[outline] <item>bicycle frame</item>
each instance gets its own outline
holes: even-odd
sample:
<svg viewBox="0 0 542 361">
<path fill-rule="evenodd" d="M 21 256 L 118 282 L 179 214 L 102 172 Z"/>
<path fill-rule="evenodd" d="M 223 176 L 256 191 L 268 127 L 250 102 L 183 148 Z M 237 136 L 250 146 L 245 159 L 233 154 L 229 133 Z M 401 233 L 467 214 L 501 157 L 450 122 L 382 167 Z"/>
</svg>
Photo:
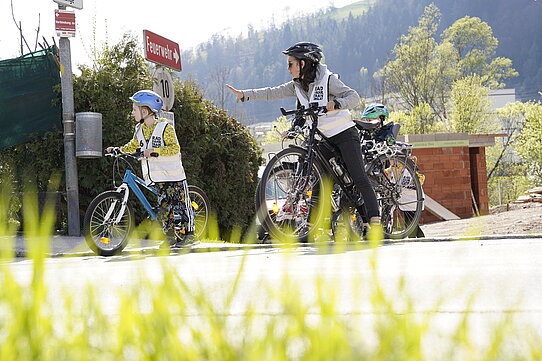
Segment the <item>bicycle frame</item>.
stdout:
<svg viewBox="0 0 542 361">
<path fill-rule="evenodd" d="M 307 168 L 307 172 L 303 186 L 299 189 L 303 190 L 307 186 L 311 173 L 312 165 L 314 161 L 324 168 L 325 172 L 331 176 L 336 184 L 338 184 L 352 203 L 356 204 L 357 202 L 356 196 L 351 188 L 353 185 L 346 184 L 341 177 L 340 177 L 332 170 L 328 160 L 321 151 L 320 147 L 324 146 L 329 148 L 329 149 L 335 157 L 341 156 L 326 137 L 317 129 L 318 123 L 318 113 L 313 109 L 308 109 L 312 122 L 311 128 L 309 134 L 305 149 L 307 150 L 307 154 L 306 159 L 308 164 Z M 322 141 L 316 141 L 315 135 L 317 134 L 322 137 Z M 347 172 L 346 167 L 343 171 Z"/>
<path fill-rule="evenodd" d="M 353 205 L 357 206 L 359 202 L 359 193 L 354 190 L 354 185 L 346 183 L 332 168 L 327 158 L 322 152 L 321 147 L 327 147 L 335 158 L 342 156 L 340 154 L 324 135 L 317 129 L 318 123 L 318 115 L 316 109 L 310 108 L 307 110 L 312 122 L 311 128 L 307 139 L 306 146 L 300 148 L 304 148 L 307 152 L 306 160 L 308 165 L 306 168 L 307 173 L 303 174 L 304 178 L 303 187 L 298 188 L 297 197 L 300 193 L 307 185 L 310 177 L 313 162 L 317 162 L 327 174 L 331 175 L 335 184 L 339 185 L 346 196 Z M 366 169 L 375 165 L 378 159 L 378 157 L 369 161 L 368 163 L 366 158 Z M 389 189 L 390 180 L 384 172 L 384 174 L 389 184 L 381 184 Z M 317 133 L 322 139 L 320 142 L 315 139 Z M 345 166 L 343 171 L 348 172 Z M 289 112 L 283 111 L 283 115 Z M 399 205 L 405 205 L 401 203 Z"/>
<path fill-rule="evenodd" d="M 146 184 L 142 179 L 138 177 L 128 168 L 125 172 L 122 184 L 115 190 L 118 192 L 123 193 L 123 197 L 121 209 L 117 218 L 115 221 L 117 224 L 123 216 L 126 207 L 130 192 L 131 189 L 142 204 L 152 220 L 157 220 L 157 215 L 150 203 L 145 196 L 139 186 L 141 186 L 151 192 L 157 196 L 158 192 L 155 188 L 151 186 Z M 111 207 L 106 216 L 110 216 L 109 213 L 113 211 L 114 207 Z"/>
</svg>

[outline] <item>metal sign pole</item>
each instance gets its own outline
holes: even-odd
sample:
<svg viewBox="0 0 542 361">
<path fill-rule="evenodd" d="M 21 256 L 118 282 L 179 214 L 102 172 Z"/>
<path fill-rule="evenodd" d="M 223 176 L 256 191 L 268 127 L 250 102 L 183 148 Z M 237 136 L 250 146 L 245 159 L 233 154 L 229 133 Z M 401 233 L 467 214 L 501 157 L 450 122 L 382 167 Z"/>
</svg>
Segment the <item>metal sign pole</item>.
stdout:
<svg viewBox="0 0 542 361">
<path fill-rule="evenodd" d="M 79 236 L 81 233 L 79 211 L 78 179 L 75 152 L 75 133 L 74 110 L 74 101 L 72 75 L 70 41 L 68 37 L 60 37 L 59 43 L 60 61 L 64 69 L 61 79 L 63 119 L 64 150 L 66 181 L 68 222 L 68 235 L 73 236 Z M 65 6 L 59 5 L 59 9 L 66 10 Z"/>
</svg>

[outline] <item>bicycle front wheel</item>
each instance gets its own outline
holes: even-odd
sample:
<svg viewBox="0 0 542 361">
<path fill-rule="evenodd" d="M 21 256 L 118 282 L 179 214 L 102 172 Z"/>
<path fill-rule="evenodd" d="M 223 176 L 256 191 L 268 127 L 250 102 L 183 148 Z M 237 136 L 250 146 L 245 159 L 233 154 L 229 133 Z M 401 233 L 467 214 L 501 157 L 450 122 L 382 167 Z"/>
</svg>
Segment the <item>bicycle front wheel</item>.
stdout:
<svg viewBox="0 0 542 361">
<path fill-rule="evenodd" d="M 398 239 L 408 237 L 417 229 L 423 206 L 423 193 L 420 181 L 417 173 L 415 164 L 408 158 L 399 156 L 394 156 L 390 157 L 383 155 L 370 162 L 367 167 L 367 172 L 376 194 L 380 208 L 381 216 L 381 220 L 384 232 L 385 238 Z"/>
<path fill-rule="evenodd" d="M 189 185 L 188 187 L 189 193 L 189 197 L 191 202 L 192 208 L 194 215 L 194 227 L 195 225 L 194 235 L 199 238 L 205 235 L 208 227 L 210 212 L 210 203 L 207 196 L 203 190 L 197 186 Z"/>
<path fill-rule="evenodd" d="M 122 214 L 120 215 L 123 197 L 121 193 L 114 191 L 107 191 L 97 196 L 90 204 L 86 212 L 83 225 L 83 233 L 88 246 L 93 251 L 98 255 L 107 256 L 111 256 L 120 253 L 125 247 L 134 228 L 135 218 L 132 210 L 129 204 L 127 204 Z"/>
<path fill-rule="evenodd" d="M 306 160 L 307 156 L 306 150 L 299 148 L 289 148 L 281 151 L 270 160 L 265 169 L 257 189 L 256 200 L 257 214 L 261 223 L 273 238 L 278 241 L 283 241 L 294 235 L 302 242 L 306 242 L 310 233 L 314 231 L 313 224 L 318 224 L 323 216 L 314 211 L 319 201 L 319 195 L 322 190 L 322 170 L 313 162 L 310 171 Z"/>
</svg>

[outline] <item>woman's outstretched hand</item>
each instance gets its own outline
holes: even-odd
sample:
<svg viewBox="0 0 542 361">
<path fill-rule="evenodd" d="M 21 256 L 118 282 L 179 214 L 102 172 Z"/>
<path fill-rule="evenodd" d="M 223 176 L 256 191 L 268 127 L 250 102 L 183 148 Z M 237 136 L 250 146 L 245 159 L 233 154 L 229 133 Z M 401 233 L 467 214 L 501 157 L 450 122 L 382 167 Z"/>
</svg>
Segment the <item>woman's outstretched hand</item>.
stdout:
<svg viewBox="0 0 542 361">
<path fill-rule="evenodd" d="M 243 92 L 236 89 L 228 84 L 226 84 L 227 89 L 228 88 L 235 94 L 236 98 L 236 102 L 239 102 L 243 100 L 244 96 Z"/>
</svg>

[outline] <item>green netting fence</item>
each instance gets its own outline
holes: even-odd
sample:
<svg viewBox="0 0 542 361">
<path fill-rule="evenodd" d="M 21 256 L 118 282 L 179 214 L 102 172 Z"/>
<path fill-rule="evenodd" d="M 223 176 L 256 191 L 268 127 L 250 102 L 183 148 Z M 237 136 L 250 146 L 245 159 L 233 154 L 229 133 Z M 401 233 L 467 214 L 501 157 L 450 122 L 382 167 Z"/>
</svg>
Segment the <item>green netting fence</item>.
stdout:
<svg viewBox="0 0 542 361">
<path fill-rule="evenodd" d="M 61 129 L 61 96 L 59 91 L 60 71 L 54 56 L 58 56 L 56 46 L 47 49 L 27 54 L 17 58 L 0 61 L 0 150 L 19 144 L 25 143 L 33 136 L 42 134 L 55 128 Z"/>
</svg>

